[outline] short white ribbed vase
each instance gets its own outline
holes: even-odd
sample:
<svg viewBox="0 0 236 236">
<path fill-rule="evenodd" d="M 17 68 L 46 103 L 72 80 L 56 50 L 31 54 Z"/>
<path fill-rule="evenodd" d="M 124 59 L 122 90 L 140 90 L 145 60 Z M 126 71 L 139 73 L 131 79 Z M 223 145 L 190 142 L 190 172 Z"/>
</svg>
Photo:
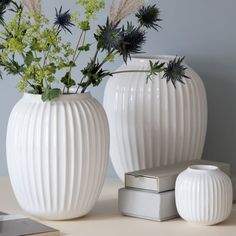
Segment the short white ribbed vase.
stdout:
<svg viewBox="0 0 236 236">
<path fill-rule="evenodd" d="M 186 170 L 179 175 L 177 179 L 175 188 L 176 204 L 178 212 L 181 217 L 187 221 L 194 223 L 205 225 L 213 225 L 221 222 L 227 219 L 231 213 L 232 207 L 233 196 L 232 189 L 232 184 L 230 178 L 217 167 L 216 166 L 200 165 L 191 166 Z"/>
<path fill-rule="evenodd" d="M 207 124 L 207 102 L 205 89 L 201 78 L 190 67 L 185 64 L 187 68 L 187 75 L 192 79 L 184 79 L 185 84 L 177 82 L 175 88 L 171 82 L 167 83 L 162 73 L 153 76 L 151 81 L 146 82 L 147 73 L 138 72 L 117 74 L 110 78 L 106 86 L 103 104 L 107 114 L 110 128 L 110 138 L 111 144 L 110 151 L 110 155 L 114 168 L 120 179 L 124 180 L 124 173 L 131 171 L 177 163 L 183 161 L 201 159 L 203 147 L 204 147 Z M 174 56 L 161 56 L 151 57 L 147 56 L 134 58 L 126 64 L 124 64 L 117 70 L 146 70 L 150 69 L 149 59 L 154 62 L 158 61 L 166 63 L 175 58 Z"/>
<path fill-rule="evenodd" d="M 107 118 L 102 106 L 88 93 L 84 94 L 62 95 L 58 98 L 50 102 L 42 102 L 40 95 L 25 94 L 21 100 L 16 104 L 11 114 L 9 121 L 7 135 L 7 156 L 8 168 L 11 182 L 17 201 L 24 210 L 30 214 L 43 219 L 55 220 L 70 219 L 86 215 L 92 208 L 98 198 L 103 185 L 108 161 L 109 143 L 109 132 Z"/>
</svg>

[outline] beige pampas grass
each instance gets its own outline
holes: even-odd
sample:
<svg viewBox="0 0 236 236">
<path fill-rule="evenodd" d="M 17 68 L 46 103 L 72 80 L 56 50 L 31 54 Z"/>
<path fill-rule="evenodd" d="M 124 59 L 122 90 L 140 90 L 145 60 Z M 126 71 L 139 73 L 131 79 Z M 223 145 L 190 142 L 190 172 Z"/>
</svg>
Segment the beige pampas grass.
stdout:
<svg viewBox="0 0 236 236">
<path fill-rule="evenodd" d="M 110 11 L 110 22 L 113 24 L 115 24 L 122 20 L 128 16 L 136 12 L 139 8 L 145 4 L 145 0 L 113 0 Z"/>
<path fill-rule="evenodd" d="M 34 14 L 35 13 L 40 13 L 41 11 L 41 0 L 22 0 L 22 2 L 29 12 Z"/>
</svg>

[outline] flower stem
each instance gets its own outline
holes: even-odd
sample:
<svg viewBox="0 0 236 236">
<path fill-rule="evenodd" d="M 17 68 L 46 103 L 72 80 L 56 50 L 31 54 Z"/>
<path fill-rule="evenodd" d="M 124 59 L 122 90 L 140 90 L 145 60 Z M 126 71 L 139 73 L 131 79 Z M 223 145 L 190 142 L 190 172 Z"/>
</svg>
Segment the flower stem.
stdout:
<svg viewBox="0 0 236 236">
<path fill-rule="evenodd" d="M 100 49 L 101 48 L 97 47 L 95 54 L 91 62 L 95 65 L 95 64 L 97 60 L 98 54 L 100 50 Z M 81 93 L 84 93 L 89 86 L 90 86 L 91 82 L 89 79 L 88 79 L 85 86 L 83 87 Z M 81 84 L 83 81 L 85 77 L 83 77 L 79 84 Z M 77 91 L 79 88 L 78 86 Z"/>
<path fill-rule="evenodd" d="M 83 35 L 85 32 L 86 31 L 82 31 L 79 37 L 79 39 L 76 46 L 72 61 L 74 61 L 75 62 L 78 49 L 80 45 Z M 73 67 L 70 67 L 70 72 L 72 68 Z"/>
<path fill-rule="evenodd" d="M 107 61 L 108 63 L 107 58 L 113 54 L 113 52 L 115 56 L 117 53 L 118 52 L 114 53 L 115 51 L 115 49 L 113 49 L 104 59 L 100 64 L 100 69 Z"/>
<path fill-rule="evenodd" d="M 77 87 L 75 94 L 77 94 L 81 85 L 81 84 L 85 78 L 85 77 L 84 75 Z"/>
<path fill-rule="evenodd" d="M 76 61 L 78 58 L 77 52 L 81 42 L 83 36 L 86 32 L 85 31 L 81 31 L 77 44 L 73 55 L 72 61 L 75 62 L 76 62 Z M 72 66 L 70 66 L 69 69 L 69 74 L 71 74 L 72 70 Z M 69 93 L 69 91 L 67 88 L 67 93 Z M 63 91 L 65 91 L 65 88 L 63 88 Z M 85 40 L 85 35 L 84 37 L 84 42 Z"/>
<path fill-rule="evenodd" d="M 84 46 L 86 37 L 86 32 L 85 30 L 82 44 L 82 46 Z M 79 56 L 81 52 L 80 50 L 74 60 L 75 63 L 77 61 Z M 78 51 L 78 48 L 77 49 Z"/>
<path fill-rule="evenodd" d="M 82 89 L 81 93 L 85 93 L 86 89 L 90 86 L 91 82 L 88 80 L 85 87 Z"/>
</svg>

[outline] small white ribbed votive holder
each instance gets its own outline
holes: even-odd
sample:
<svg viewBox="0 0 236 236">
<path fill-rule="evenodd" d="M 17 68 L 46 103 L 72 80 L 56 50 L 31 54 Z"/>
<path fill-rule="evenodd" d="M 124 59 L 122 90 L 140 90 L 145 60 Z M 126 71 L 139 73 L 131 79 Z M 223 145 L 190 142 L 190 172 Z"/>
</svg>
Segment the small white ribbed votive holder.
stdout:
<svg viewBox="0 0 236 236">
<path fill-rule="evenodd" d="M 176 199 L 176 204 L 178 212 L 181 217 L 187 221 L 204 225 L 213 225 L 221 222 L 228 218 L 231 212 L 232 208 L 233 197 L 232 184 L 230 178 L 217 167 L 209 165 L 195 165 L 189 167 L 179 175 L 176 181 L 175 193 Z"/>
</svg>

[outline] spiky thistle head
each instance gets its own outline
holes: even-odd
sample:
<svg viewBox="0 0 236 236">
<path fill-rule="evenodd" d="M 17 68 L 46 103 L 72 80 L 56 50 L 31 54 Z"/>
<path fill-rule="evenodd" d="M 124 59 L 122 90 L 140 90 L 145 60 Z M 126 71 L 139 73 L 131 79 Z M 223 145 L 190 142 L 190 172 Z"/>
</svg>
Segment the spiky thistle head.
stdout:
<svg viewBox="0 0 236 236">
<path fill-rule="evenodd" d="M 81 71 L 85 78 L 87 78 L 88 81 L 80 84 L 82 87 L 86 87 L 86 85 L 91 84 L 94 86 L 98 86 L 102 80 L 104 78 L 108 76 L 112 76 L 112 73 L 106 70 L 104 70 L 102 69 L 100 64 L 91 60 L 86 67 L 82 70 Z"/>
<path fill-rule="evenodd" d="M 0 3 L 0 23 L 1 25 L 4 24 L 4 15 L 6 11 L 6 8 L 10 5 L 12 1 L 10 0 L 1 0 Z"/>
<path fill-rule="evenodd" d="M 177 57 L 176 55 L 175 59 L 171 60 L 167 65 L 168 66 L 164 69 L 164 73 L 163 78 L 166 78 L 167 82 L 167 84 L 170 80 L 174 86 L 175 88 L 176 86 L 176 82 L 180 82 L 184 84 L 183 78 L 191 79 L 186 75 L 186 72 L 187 68 L 182 64 L 184 60 L 185 57 Z"/>
<path fill-rule="evenodd" d="M 56 18 L 54 24 L 55 25 L 57 26 L 59 30 L 64 29 L 62 30 L 67 31 L 72 34 L 71 29 L 70 31 L 70 27 L 74 26 L 74 24 L 72 22 L 71 13 L 70 15 L 70 10 L 66 11 L 67 12 L 62 12 L 62 5 L 58 12 L 57 8 L 56 11 Z"/>
<path fill-rule="evenodd" d="M 9 5 L 12 1 L 13 0 L 1 0 L 0 3 L 0 7 L 5 6 L 5 7 Z"/>
<path fill-rule="evenodd" d="M 114 25 L 110 22 L 109 18 L 108 17 L 106 24 L 103 26 L 98 26 L 98 32 L 99 33 L 95 34 L 95 38 L 98 42 L 98 48 L 101 48 L 102 50 L 106 50 L 110 53 L 112 49 L 116 49 L 119 45 L 121 41 L 123 38 L 123 36 L 121 28 L 118 27 L 118 23 Z"/>
<path fill-rule="evenodd" d="M 140 29 L 133 26 L 132 24 L 128 23 L 127 25 L 127 29 L 124 29 L 123 27 L 123 39 L 118 49 L 119 53 L 123 56 L 124 61 L 127 62 L 127 59 L 131 57 L 131 53 L 132 54 L 140 53 L 143 45 L 145 43 L 146 39 L 146 32 Z"/>
<path fill-rule="evenodd" d="M 0 6 L 0 24 L 3 25 L 4 24 L 4 20 L 5 8 L 4 8 Z"/>
<path fill-rule="evenodd" d="M 139 22 L 141 26 L 148 28 L 154 28 L 155 30 L 159 30 L 157 29 L 160 28 L 158 22 L 162 21 L 160 18 L 160 12 L 159 8 L 155 5 L 151 6 L 144 6 L 139 9 L 135 16 L 138 18 L 138 22 Z"/>
</svg>

